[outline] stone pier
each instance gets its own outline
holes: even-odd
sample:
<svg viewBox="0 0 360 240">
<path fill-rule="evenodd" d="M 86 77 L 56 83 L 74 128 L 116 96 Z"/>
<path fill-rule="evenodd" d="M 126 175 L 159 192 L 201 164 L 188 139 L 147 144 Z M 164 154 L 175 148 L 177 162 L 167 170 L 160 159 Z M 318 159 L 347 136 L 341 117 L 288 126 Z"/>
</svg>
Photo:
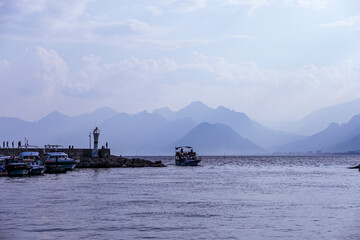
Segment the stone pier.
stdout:
<svg viewBox="0 0 360 240">
<path fill-rule="evenodd" d="M 92 157 L 92 153 L 93 149 L 85 149 L 76 148 L 72 149 L 68 148 L 59 148 L 55 149 L 51 148 L 52 149 L 44 148 L 0 148 L 0 153 L 1 155 L 10 156 L 17 156 L 22 152 L 28 152 L 30 151 L 35 152 L 39 152 L 40 156 L 43 156 L 45 153 L 50 152 L 63 152 L 67 154 L 70 158 L 74 158 L 76 159 L 84 157 Z M 111 153 L 109 148 L 105 149 L 99 149 L 98 152 L 100 158 L 106 158 L 110 157 Z"/>
</svg>

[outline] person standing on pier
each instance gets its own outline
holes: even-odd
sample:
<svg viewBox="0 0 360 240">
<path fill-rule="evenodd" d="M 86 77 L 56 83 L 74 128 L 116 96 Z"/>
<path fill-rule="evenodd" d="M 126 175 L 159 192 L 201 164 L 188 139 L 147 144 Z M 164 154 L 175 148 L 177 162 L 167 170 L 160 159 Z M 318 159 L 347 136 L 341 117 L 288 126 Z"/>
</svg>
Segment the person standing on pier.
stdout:
<svg viewBox="0 0 360 240">
<path fill-rule="evenodd" d="M 14 141 L 12 141 L 12 148 L 14 148 Z"/>
<path fill-rule="evenodd" d="M 106 142 L 106 150 L 108 147 L 108 142 Z"/>
<path fill-rule="evenodd" d="M 9 148 L 9 143 L 10 142 L 6 141 L 6 147 Z"/>
<path fill-rule="evenodd" d="M 5 141 L 3 141 L 3 148 L 5 148 Z"/>
</svg>

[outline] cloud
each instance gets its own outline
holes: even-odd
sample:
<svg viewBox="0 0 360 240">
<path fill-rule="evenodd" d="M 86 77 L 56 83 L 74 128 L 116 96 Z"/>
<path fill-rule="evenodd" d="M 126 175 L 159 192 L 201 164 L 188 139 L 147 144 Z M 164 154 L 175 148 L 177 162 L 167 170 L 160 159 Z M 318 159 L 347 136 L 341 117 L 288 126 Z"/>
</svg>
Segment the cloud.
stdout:
<svg viewBox="0 0 360 240">
<path fill-rule="evenodd" d="M 220 99 L 226 104 L 235 108 L 240 108 L 255 115 L 261 115 L 265 108 L 272 109 L 276 106 L 283 106 L 282 111 L 268 112 L 270 116 L 275 113 L 282 116 L 292 114 L 299 117 L 311 110 L 314 102 L 321 104 L 339 99 L 346 101 L 352 98 L 356 98 L 358 94 L 354 89 L 360 88 L 359 78 L 360 74 L 360 63 L 348 60 L 339 66 L 325 66 L 307 65 L 295 70 L 280 70 L 264 68 L 255 62 L 248 61 L 238 62 L 229 62 L 225 58 L 217 56 L 208 56 L 195 52 L 191 61 L 187 63 L 180 63 L 171 58 L 141 59 L 133 57 L 114 63 L 107 63 L 100 61 L 98 57 L 85 57 L 91 59 L 89 67 L 84 69 L 86 78 L 97 76 L 92 85 L 94 89 L 101 90 L 107 97 L 116 98 L 120 95 L 132 100 L 136 96 L 143 96 L 144 100 L 139 100 L 144 106 L 154 104 L 155 98 L 160 101 L 167 101 L 173 97 L 173 101 L 181 102 L 199 99 L 209 103 L 219 104 Z M 303 105 L 302 110 L 291 107 L 299 104 Z M 261 104 L 257 101 L 266 101 Z M 181 92 L 181 97 L 176 95 Z"/>
<path fill-rule="evenodd" d="M 160 8 L 153 6 L 149 6 L 145 8 L 149 11 L 149 12 L 155 16 L 160 16 L 164 14 L 162 10 Z"/>
<path fill-rule="evenodd" d="M 320 9 L 326 7 L 328 0 L 228 0 L 223 2 L 223 5 L 228 6 L 245 6 L 249 8 L 248 11 L 249 14 L 253 14 L 256 9 L 269 5 L 270 5 L 283 2 L 287 4 L 298 5 L 298 6 L 311 8 Z"/>
<path fill-rule="evenodd" d="M 360 62 L 348 60 L 337 66 L 328 66 L 306 65 L 294 70 L 280 70 L 264 67 L 253 61 L 244 61 L 232 62 L 223 57 L 194 52 L 192 58 L 184 62 L 168 57 L 149 58 L 127 57 L 120 61 L 108 61 L 101 56 L 87 55 L 75 61 L 80 61 L 80 67 L 72 67 L 56 51 L 46 49 L 42 47 L 34 47 L 27 50 L 25 54 L 15 61 L 10 62 L 6 59 L 0 60 L 0 75 L 2 79 L 2 95 L 8 96 L 10 100 L 15 101 L 11 96 L 16 96 L 16 101 L 22 102 L 26 99 L 33 101 L 37 99 L 59 102 L 65 97 L 70 101 L 79 102 L 87 101 L 98 104 L 105 103 L 132 103 L 128 106 L 121 104 L 125 108 L 152 108 L 168 102 L 174 105 L 185 104 L 194 100 L 200 100 L 214 106 L 221 104 L 237 110 L 246 112 L 255 117 L 270 118 L 274 116 L 283 117 L 291 115 L 295 117 L 301 117 L 315 108 L 333 103 L 344 102 L 358 97 L 357 89 L 360 89 Z M 292 106 L 301 106 L 296 109 Z"/>
<path fill-rule="evenodd" d="M 257 9 L 264 6 L 268 5 L 275 2 L 277 0 L 228 0 L 224 2 L 223 1 L 223 5 L 228 6 L 245 6 L 249 7 L 248 13 L 251 14 Z"/>
<path fill-rule="evenodd" d="M 157 26 L 134 18 L 128 17 L 121 20 L 112 18 L 108 16 L 94 16 L 86 12 L 89 4 L 93 2 L 96 6 L 95 2 L 90 0 L 83 0 L 74 2 L 69 0 L 61 1 L 49 1 L 37 0 L 33 1 L 23 0 L 15 0 L 14 2 L 6 3 L 6 21 L 2 15 L 4 28 L 3 26 L 0 36 L 6 39 L 13 39 L 26 41 L 49 42 L 98 43 L 104 45 L 111 45 L 128 49 L 141 48 L 170 49 L 184 48 L 208 43 L 212 40 L 206 39 L 176 39 L 169 37 L 175 30 L 169 27 Z M 170 5 L 176 5 L 176 11 L 191 11 L 205 6 L 207 1 L 201 0 L 190 0 L 186 2 L 180 1 L 171 1 Z M 148 6 L 144 6 L 142 10 L 156 12 L 161 15 L 162 10 L 160 7 Z"/>
<path fill-rule="evenodd" d="M 336 27 L 351 27 L 355 29 L 360 29 L 360 15 L 356 15 L 358 16 L 352 16 L 347 18 L 343 20 L 338 21 L 331 23 L 318 25 L 321 27 L 329 28 Z"/>
<path fill-rule="evenodd" d="M 69 67 L 65 60 L 54 50 L 48 50 L 42 47 L 31 47 L 26 49 L 25 53 L 15 60 L 10 64 L 7 60 L 0 61 L 0 76 L 3 76 L 4 81 L 3 84 L 4 88 L 9 90 L 14 96 L 21 96 L 21 98 L 32 98 L 49 100 L 68 93 L 78 94 L 78 95 L 85 91 L 89 91 L 93 85 L 90 78 L 95 76 L 89 74 L 94 74 L 96 66 L 95 64 L 91 65 L 94 71 L 88 72 L 88 76 L 84 77 L 85 81 L 80 81 L 69 73 Z M 12 80 L 16 78 L 16 82 Z"/>
<path fill-rule="evenodd" d="M 228 38 L 237 39 L 252 39 L 254 38 L 248 35 L 240 34 L 233 34 L 235 35 L 231 35 L 227 36 Z"/>
<path fill-rule="evenodd" d="M 123 21 L 98 22 L 87 22 L 78 27 L 83 29 L 85 25 L 88 25 L 90 29 L 94 29 L 92 31 L 96 33 L 100 33 L 101 36 L 108 35 L 135 35 L 156 36 L 163 35 L 171 31 L 170 29 L 165 27 L 158 27 L 152 26 L 144 22 L 142 22 L 136 19 L 127 19 Z"/>
<path fill-rule="evenodd" d="M 58 1 L 36 0 L 15 0 L 13 1 L 23 14 L 28 15 L 36 13 L 42 13 L 46 12 L 53 19 L 65 21 L 72 21 L 77 19 L 84 14 L 87 4 L 93 0 L 79 0 L 75 1 L 67 0 Z"/>
<path fill-rule="evenodd" d="M 172 4 L 177 6 L 175 6 L 177 12 L 184 12 L 186 13 L 196 11 L 204 8 L 207 6 L 208 0 L 182 0 L 178 1 L 173 1 Z"/>
<path fill-rule="evenodd" d="M 7 59 L 3 59 L 1 60 L 0 58 L 0 69 L 8 69 L 10 66 L 10 64 L 8 60 Z"/>
<path fill-rule="evenodd" d="M 302 7 L 312 8 L 317 9 L 321 9 L 326 7 L 328 3 L 328 0 L 283 0 L 285 3 L 298 5 Z"/>
<path fill-rule="evenodd" d="M 56 92 L 58 86 L 67 86 L 68 67 L 65 61 L 58 55 L 56 51 L 52 50 L 47 50 L 41 47 L 34 47 L 26 49 L 25 57 L 18 63 L 20 68 L 21 69 L 14 69 L 14 71 L 22 71 L 21 75 L 16 76 L 16 78 L 23 82 L 18 88 L 20 95 L 30 96 L 34 96 L 47 99 L 51 99 Z"/>
</svg>

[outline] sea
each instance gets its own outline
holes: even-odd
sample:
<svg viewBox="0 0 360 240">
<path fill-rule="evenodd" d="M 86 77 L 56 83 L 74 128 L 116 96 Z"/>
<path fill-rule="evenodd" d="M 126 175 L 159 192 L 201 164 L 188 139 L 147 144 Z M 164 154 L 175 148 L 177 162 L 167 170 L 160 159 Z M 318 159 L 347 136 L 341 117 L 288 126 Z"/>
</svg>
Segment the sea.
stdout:
<svg viewBox="0 0 360 240">
<path fill-rule="evenodd" d="M 360 239 L 360 171 L 347 168 L 360 164 L 360 156 L 243 156 L 239 157 L 223 156 L 202 157 L 200 167 L 185 167 L 175 166 L 173 157 L 142 157 L 152 161 L 161 160 L 168 166 L 163 168 L 122 168 L 100 169 L 76 169 L 65 174 L 49 174 L 42 176 L 20 177 L 0 177 L 0 239 L 158 239 Z"/>
</svg>

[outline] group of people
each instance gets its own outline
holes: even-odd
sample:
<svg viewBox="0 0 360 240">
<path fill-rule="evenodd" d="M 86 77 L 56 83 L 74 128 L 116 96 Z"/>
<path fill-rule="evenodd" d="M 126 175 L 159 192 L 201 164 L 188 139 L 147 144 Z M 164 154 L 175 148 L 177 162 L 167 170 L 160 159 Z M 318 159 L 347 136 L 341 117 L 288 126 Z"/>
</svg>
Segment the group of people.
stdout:
<svg viewBox="0 0 360 240">
<path fill-rule="evenodd" d="M 9 141 L 3 141 L 2 148 L 9 148 Z M 11 147 L 14 148 L 15 146 L 15 144 L 13 140 L 11 143 Z M 21 146 L 21 141 L 18 141 L 18 146 L 16 147 L 20 148 Z M 1 145 L 0 147 L 1 149 Z"/>
</svg>

